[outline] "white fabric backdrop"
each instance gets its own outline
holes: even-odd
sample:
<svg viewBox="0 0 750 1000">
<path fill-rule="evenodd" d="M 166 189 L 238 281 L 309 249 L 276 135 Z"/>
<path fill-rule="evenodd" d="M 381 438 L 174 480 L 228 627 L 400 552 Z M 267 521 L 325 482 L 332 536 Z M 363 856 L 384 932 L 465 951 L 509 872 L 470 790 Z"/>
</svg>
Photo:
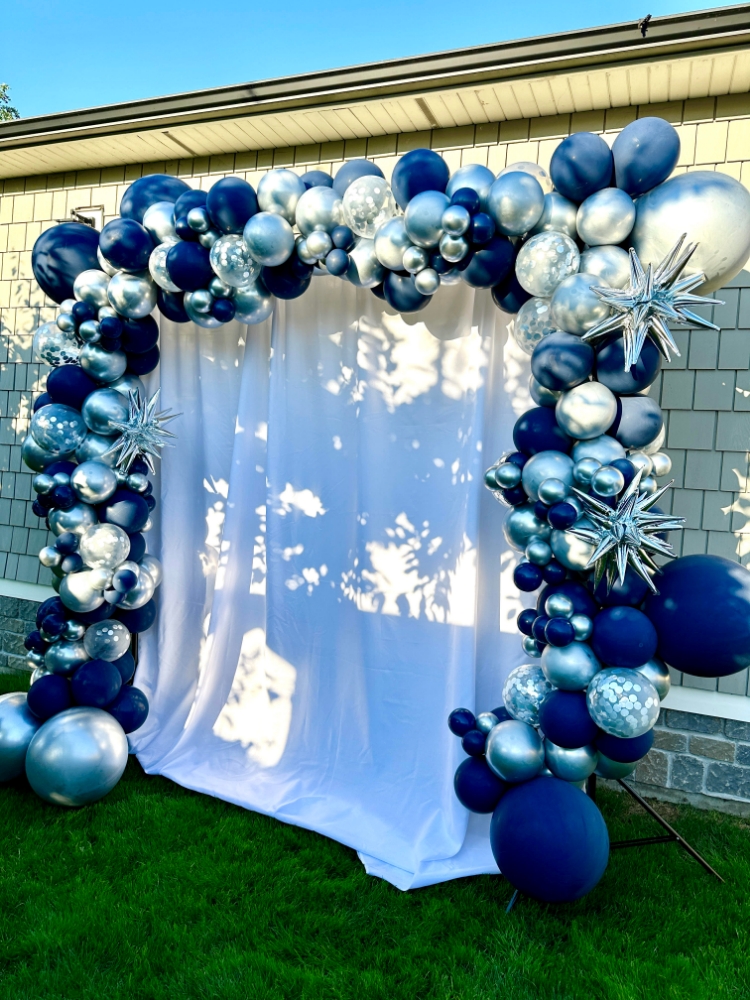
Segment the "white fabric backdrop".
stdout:
<svg viewBox="0 0 750 1000">
<path fill-rule="evenodd" d="M 255 328 L 231 324 L 213 332 L 162 321 L 161 403 L 183 413 L 172 426 L 179 440 L 163 454 L 158 515 L 148 547 L 165 562 L 158 625 L 143 637 L 137 682 L 148 694 L 152 713 L 130 741 L 144 767 L 188 787 L 323 833 L 358 850 L 367 870 L 405 889 L 473 873 L 496 871 L 486 835 L 489 818 L 468 817 L 452 792 L 452 775 L 464 753 L 445 725 L 448 713 L 459 704 L 485 711 L 500 703 L 503 678 L 522 659 L 515 618 L 522 605 L 512 586 L 512 557 L 502 541 L 502 511 L 482 485 L 482 472 L 511 442 L 513 420 L 529 405 L 527 362 L 507 337 L 508 317 L 496 310 L 488 294 L 461 285 L 445 288 L 424 312 L 403 319 L 370 293 L 321 277 L 299 300 L 279 303 L 273 319 Z"/>
</svg>

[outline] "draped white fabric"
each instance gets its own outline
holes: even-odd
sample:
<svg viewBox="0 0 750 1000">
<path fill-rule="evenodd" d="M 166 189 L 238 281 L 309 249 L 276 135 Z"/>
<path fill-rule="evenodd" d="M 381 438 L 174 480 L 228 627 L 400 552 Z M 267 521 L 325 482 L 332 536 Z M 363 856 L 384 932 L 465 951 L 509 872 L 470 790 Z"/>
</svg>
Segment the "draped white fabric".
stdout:
<svg viewBox="0 0 750 1000">
<path fill-rule="evenodd" d="M 148 547 L 165 562 L 158 625 L 142 637 L 137 682 L 148 694 L 152 713 L 130 741 L 145 769 L 197 790 L 323 833 L 358 850 L 367 869 L 404 889 L 478 872 L 496 871 L 486 835 L 487 818 L 468 817 L 453 795 L 451 778 L 464 753 L 445 725 L 450 710 L 460 705 L 486 710 L 500 703 L 504 677 L 522 659 L 515 618 L 522 605 L 512 586 L 512 556 L 502 539 L 502 511 L 482 485 L 483 468 L 510 445 L 513 421 L 528 405 L 528 365 L 507 336 L 508 317 L 496 310 L 488 294 L 460 285 L 443 289 L 426 310 L 408 318 L 393 313 L 370 292 L 322 277 L 300 299 L 279 303 L 273 319 L 250 329 L 234 323 L 214 331 L 162 321 L 161 404 L 183 413 L 171 426 L 179 438 L 163 455 L 158 515 Z"/>
</svg>

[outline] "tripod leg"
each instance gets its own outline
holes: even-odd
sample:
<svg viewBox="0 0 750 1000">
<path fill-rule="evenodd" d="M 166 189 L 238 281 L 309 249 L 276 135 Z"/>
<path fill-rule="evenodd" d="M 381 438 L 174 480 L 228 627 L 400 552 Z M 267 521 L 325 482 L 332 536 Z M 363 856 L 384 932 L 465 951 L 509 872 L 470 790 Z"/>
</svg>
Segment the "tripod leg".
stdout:
<svg viewBox="0 0 750 1000">
<path fill-rule="evenodd" d="M 513 894 L 506 909 L 506 914 L 509 914 L 514 907 L 519 897 L 520 890 L 516 889 Z"/>
</svg>

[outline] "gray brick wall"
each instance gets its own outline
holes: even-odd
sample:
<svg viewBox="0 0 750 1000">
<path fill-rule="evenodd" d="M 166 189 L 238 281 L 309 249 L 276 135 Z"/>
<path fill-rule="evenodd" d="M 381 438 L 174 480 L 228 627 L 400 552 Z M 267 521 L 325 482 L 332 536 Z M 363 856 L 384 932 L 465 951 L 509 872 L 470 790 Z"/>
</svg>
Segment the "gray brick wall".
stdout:
<svg viewBox="0 0 750 1000">
<path fill-rule="evenodd" d="M 36 627 L 35 619 L 38 606 L 36 602 L 0 596 L 0 673 L 10 673 L 29 670 L 26 664 L 26 653 L 23 643 L 26 634 Z"/>
</svg>

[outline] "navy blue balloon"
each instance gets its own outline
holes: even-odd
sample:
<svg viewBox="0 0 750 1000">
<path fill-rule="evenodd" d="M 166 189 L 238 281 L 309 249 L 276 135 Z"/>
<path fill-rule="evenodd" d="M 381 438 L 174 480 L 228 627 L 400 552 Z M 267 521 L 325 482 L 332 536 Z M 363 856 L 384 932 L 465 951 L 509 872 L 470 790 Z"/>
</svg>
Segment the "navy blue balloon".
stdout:
<svg viewBox="0 0 750 1000">
<path fill-rule="evenodd" d="M 545 583 L 552 584 L 557 584 L 563 582 L 567 576 L 567 571 L 565 567 L 554 559 L 553 559 L 542 568 L 542 573 Z"/>
<path fill-rule="evenodd" d="M 149 316 L 142 319 L 126 319 L 121 324 L 121 349 L 128 353 L 144 353 L 150 350 L 157 344 L 159 336 L 159 328 L 153 317 Z"/>
<path fill-rule="evenodd" d="M 471 214 L 479 213 L 481 202 L 478 193 L 472 188 L 460 188 L 455 191 L 451 197 L 451 204 L 463 207 Z"/>
<path fill-rule="evenodd" d="M 55 674 L 46 674 L 36 680 L 29 689 L 27 696 L 27 705 L 31 712 L 39 719 L 46 720 L 71 707 L 72 699 L 69 682 L 65 677 Z"/>
<path fill-rule="evenodd" d="M 548 644 L 557 647 L 563 647 L 568 645 L 574 641 L 575 637 L 575 631 L 569 620 L 559 617 L 557 618 L 552 618 L 547 622 L 544 632 L 545 639 Z"/>
<path fill-rule="evenodd" d="M 44 392 L 33 401 L 32 408 L 32 412 L 35 413 L 44 406 L 50 404 L 54 401 L 48 392 Z"/>
<path fill-rule="evenodd" d="M 649 396 L 636 395 L 618 398 L 618 416 L 608 432 L 615 437 L 627 448 L 637 449 L 646 446 L 657 437 L 664 424 L 663 414 L 657 402 Z"/>
<path fill-rule="evenodd" d="M 66 364 L 52 369 L 48 376 L 46 389 L 53 402 L 70 406 L 76 409 L 80 409 L 86 397 L 99 386 L 78 364 Z"/>
<path fill-rule="evenodd" d="M 59 638 L 65 628 L 67 619 L 65 615 L 52 613 L 45 616 L 42 622 L 42 630 L 50 636 Z"/>
<path fill-rule="evenodd" d="M 33 630 L 32 632 L 28 633 L 24 640 L 24 646 L 27 650 L 42 653 L 44 653 L 48 647 L 48 643 L 42 638 L 40 632 L 37 630 Z"/>
<path fill-rule="evenodd" d="M 655 380 L 661 367 L 661 354 L 651 338 L 646 338 L 637 363 L 628 369 L 624 369 L 624 342 L 621 336 L 604 343 L 596 352 L 596 379 L 618 395 L 628 395 L 640 392 L 648 388 Z"/>
<path fill-rule="evenodd" d="M 342 276 L 347 273 L 349 262 L 349 255 L 342 249 L 335 248 L 329 252 L 325 259 L 325 264 L 328 271 L 335 276 Z"/>
<path fill-rule="evenodd" d="M 517 486 L 517 487 L 501 490 L 500 493 L 505 502 L 512 506 L 518 506 L 526 503 L 528 498 L 522 486 Z"/>
<path fill-rule="evenodd" d="M 135 661 L 132 653 L 128 651 L 112 663 L 117 668 L 120 673 L 123 685 L 129 683 L 133 678 L 135 671 Z"/>
<path fill-rule="evenodd" d="M 146 631 L 155 623 L 157 612 L 156 605 L 153 599 L 140 608 L 133 610 L 116 609 L 116 618 L 132 633 L 141 633 Z"/>
<path fill-rule="evenodd" d="M 86 662 L 77 669 L 72 678 L 71 683 L 72 694 L 76 704 L 83 706 L 103 708 L 110 704 L 116 697 L 122 686 L 122 677 L 118 669 L 113 663 L 99 659 L 94 659 Z"/>
<path fill-rule="evenodd" d="M 636 469 L 632 462 L 627 459 L 616 459 L 609 463 L 613 467 L 618 469 L 622 473 L 625 480 L 625 486 L 627 487 L 635 476 L 636 472 Z"/>
<path fill-rule="evenodd" d="M 506 721 L 510 720 L 512 718 L 510 714 L 504 706 L 493 708 L 491 713 L 495 715 L 499 722 Z"/>
<path fill-rule="evenodd" d="M 94 610 L 86 613 L 76 612 L 74 616 L 75 620 L 88 624 L 95 624 L 101 621 L 106 620 L 112 617 L 115 609 L 114 606 L 105 601 L 104 603 Z"/>
<path fill-rule="evenodd" d="M 155 345 L 147 351 L 140 353 L 133 353 L 127 352 L 127 372 L 139 376 L 148 374 L 156 368 L 160 359 L 160 352 L 159 347 Z"/>
<path fill-rule="evenodd" d="M 559 530 L 565 530 L 574 524 L 577 519 L 578 514 L 576 508 L 571 504 L 564 501 L 560 501 L 552 505 L 548 511 L 547 519 L 552 527 Z"/>
<path fill-rule="evenodd" d="M 514 582 L 517 588 L 524 592 L 530 592 L 535 590 L 543 583 L 541 568 L 538 566 L 529 562 L 522 562 L 515 568 L 513 576 Z"/>
<path fill-rule="evenodd" d="M 146 550 L 146 541 L 144 535 L 139 532 L 129 533 L 130 545 L 130 549 L 128 559 L 134 561 L 139 562 L 145 554 Z M 130 471 L 133 471 L 132 466 Z"/>
<path fill-rule="evenodd" d="M 441 156 L 429 149 L 420 148 L 409 151 L 399 159 L 392 173 L 391 186 L 395 198 L 400 208 L 405 210 L 410 200 L 419 193 L 430 190 L 445 192 L 450 176 L 449 168 Z"/>
<path fill-rule="evenodd" d="M 680 140 L 676 129 L 664 119 L 653 117 L 646 117 L 634 121 L 625 127 L 615 140 L 612 148 L 616 185 L 632 196 L 643 194 L 667 179 L 676 165 L 680 152 Z"/>
<path fill-rule="evenodd" d="M 402 275 L 392 271 L 388 271 L 383 282 L 383 291 L 385 299 L 391 307 L 402 313 L 409 313 L 418 311 L 426 306 L 430 300 L 430 296 L 422 295 L 415 286 L 413 275 Z"/>
<path fill-rule="evenodd" d="M 35 619 L 37 628 L 40 628 L 42 623 L 47 616 L 51 614 L 58 614 L 64 617 L 69 617 L 71 613 L 66 608 L 62 601 L 59 597 L 55 596 L 47 599 L 41 603 L 37 610 Z"/>
<path fill-rule="evenodd" d="M 498 308 L 511 314 L 516 314 L 523 304 L 532 297 L 520 284 L 513 270 L 502 282 L 492 288 L 492 298 Z"/>
<path fill-rule="evenodd" d="M 597 606 L 588 590 L 580 583 L 576 581 L 570 580 L 557 585 L 549 585 L 541 591 L 537 604 L 538 609 L 542 609 L 547 599 L 553 594 L 562 594 L 572 600 L 574 613 L 585 615 L 593 619 L 598 610 Z"/>
<path fill-rule="evenodd" d="M 133 219 L 140 223 L 147 209 L 158 202 L 176 202 L 181 196 L 190 191 L 189 185 L 177 178 L 169 175 L 159 174 L 154 174 L 140 178 L 130 185 L 123 196 L 120 206 L 120 215 L 124 218 Z"/>
<path fill-rule="evenodd" d="M 119 489 L 98 509 L 104 513 L 104 520 L 121 528 L 130 534 L 141 531 L 149 517 L 149 510 L 145 500 L 140 494 L 126 489 Z"/>
<path fill-rule="evenodd" d="M 225 234 L 241 234 L 247 221 L 258 211 L 258 203 L 255 190 L 245 179 L 234 176 L 230 176 L 221 179 L 212 186 L 207 195 L 206 206 L 210 218 L 216 229 Z"/>
<path fill-rule="evenodd" d="M 534 502 L 534 513 L 537 518 L 542 521 L 547 521 L 549 506 L 541 500 Z"/>
<path fill-rule="evenodd" d="M 78 502 L 78 498 L 74 490 L 68 484 L 57 484 L 48 495 L 52 498 L 55 507 L 62 510 L 68 510 Z"/>
<path fill-rule="evenodd" d="M 190 322 L 190 318 L 187 313 L 184 307 L 184 297 L 183 292 L 176 293 L 165 291 L 159 287 L 157 294 L 157 303 L 159 310 L 164 317 L 176 323 L 185 323 Z"/>
<path fill-rule="evenodd" d="M 481 245 L 485 244 L 491 240 L 495 234 L 496 229 L 494 221 L 490 216 L 483 212 L 479 212 L 473 217 L 466 237 L 475 245 Z"/>
<path fill-rule="evenodd" d="M 448 719 L 448 726 L 451 732 L 458 737 L 462 737 L 469 731 L 474 728 L 476 720 L 474 715 L 470 710 L 463 708 L 458 708 L 451 712 Z"/>
<path fill-rule="evenodd" d="M 207 192 L 200 190 L 190 189 L 177 199 L 174 210 L 175 229 L 179 237 L 183 240 L 191 242 L 199 242 L 199 233 L 188 226 L 187 215 L 192 208 L 205 207 L 207 199 Z"/>
<path fill-rule="evenodd" d="M 523 609 L 517 617 L 517 625 L 521 633 L 527 636 L 531 636 L 534 621 L 537 616 L 535 609 Z"/>
<path fill-rule="evenodd" d="M 98 231 L 81 223 L 71 222 L 57 225 L 43 232 L 35 242 L 32 252 L 32 268 L 35 279 L 46 295 L 57 303 L 74 297 L 74 281 L 82 271 L 101 268 L 96 255 L 100 237 Z"/>
<path fill-rule="evenodd" d="M 117 218 L 104 225 L 99 238 L 99 247 L 104 258 L 115 267 L 131 271 L 145 270 L 148 266 L 149 258 L 154 247 L 153 239 L 147 230 L 137 221 L 127 218 Z"/>
<path fill-rule="evenodd" d="M 384 177 L 382 170 L 372 161 L 362 158 L 357 158 L 345 162 L 337 171 L 332 184 L 333 189 L 341 198 L 352 182 L 363 176 L 375 176 Z"/>
<path fill-rule="evenodd" d="M 262 279 L 270 293 L 281 299 L 293 299 L 302 295 L 308 289 L 312 276 L 313 268 L 299 259 L 295 253 L 288 260 L 276 267 L 263 267 L 262 272 Z"/>
<path fill-rule="evenodd" d="M 59 460 L 52 463 L 45 468 L 45 473 L 51 476 L 53 476 L 58 473 L 64 473 L 69 475 L 76 469 L 76 463 L 65 460 Z"/>
<path fill-rule="evenodd" d="M 142 690 L 133 686 L 123 686 L 114 700 L 105 708 L 120 724 L 125 733 L 130 733 L 141 727 L 147 718 L 149 710 L 148 699 Z"/>
<path fill-rule="evenodd" d="M 475 813 L 492 813 L 508 786 L 492 772 L 484 759 L 475 757 L 470 757 L 459 765 L 454 777 L 454 788 L 456 796 L 464 807 Z"/>
<path fill-rule="evenodd" d="M 343 225 L 335 226 L 330 235 L 334 248 L 348 251 L 352 249 L 356 241 L 355 235 L 349 226 Z"/>
<path fill-rule="evenodd" d="M 628 567 L 622 585 L 617 577 L 611 588 L 608 589 L 605 577 L 601 580 L 594 590 L 593 595 L 596 601 L 604 607 L 625 606 L 638 607 L 650 592 L 650 589 L 646 583 L 632 568 Z"/>
<path fill-rule="evenodd" d="M 546 388 L 555 391 L 568 390 L 586 381 L 594 368 L 595 354 L 593 348 L 587 343 L 582 342 L 581 338 L 562 331 L 556 331 L 544 337 L 535 347 L 531 359 L 531 370 L 537 381 Z"/>
<path fill-rule="evenodd" d="M 223 323 L 230 322 L 234 317 L 236 313 L 236 307 L 234 303 L 231 299 L 224 298 L 220 298 L 215 300 L 212 306 L 211 313 L 213 317 Z"/>
<path fill-rule="evenodd" d="M 737 563 L 714 555 L 691 555 L 668 562 L 657 577 L 658 595 L 650 595 L 643 608 L 657 630 L 659 656 L 676 669 L 694 676 L 709 677 L 727 676 L 750 666 L 750 572 Z"/>
<path fill-rule="evenodd" d="M 635 608 L 625 605 L 619 605 L 602 610 L 594 620 L 591 645 L 597 657 L 609 666 L 628 668 L 635 668 L 648 662 L 656 653 L 658 640 L 656 630 L 647 616 Z"/>
<path fill-rule="evenodd" d="M 114 339 L 122 337 L 124 329 L 123 320 L 116 316 L 105 316 L 99 322 L 100 330 L 102 337 L 106 337 Z M 134 322 L 141 322 L 139 321 L 131 321 Z"/>
<path fill-rule="evenodd" d="M 581 132 L 572 135 L 563 140 L 553 153 L 550 165 L 550 175 L 556 189 L 565 197 L 575 202 L 581 202 L 594 193 L 610 185 L 613 173 L 613 159 L 611 150 L 603 138 L 593 133 Z"/>
<path fill-rule="evenodd" d="M 476 729 L 472 729 L 465 733 L 462 739 L 462 747 L 466 753 L 473 757 L 479 757 L 484 754 L 486 739 L 486 734 Z"/>
<path fill-rule="evenodd" d="M 543 613 L 537 615 L 532 626 L 532 634 L 536 641 L 542 645 L 546 645 L 547 643 L 545 635 L 545 630 L 547 623 L 551 620 L 549 616 Z"/>
<path fill-rule="evenodd" d="M 508 455 L 503 461 L 517 465 L 522 470 L 528 460 L 529 456 L 520 451 L 516 451 Z"/>
<path fill-rule="evenodd" d="M 556 745 L 569 749 L 573 749 L 592 744 L 599 731 L 588 711 L 585 692 L 575 691 L 553 690 L 544 699 L 539 709 L 539 724 L 544 735 Z"/>
<path fill-rule="evenodd" d="M 182 241 L 175 244 L 169 249 L 166 259 L 166 268 L 170 278 L 182 291 L 195 291 L 208 285 L 214 274 L 210 264 L 210 255 L 208 249 L 197 243 L 191 243 Z"/>
<path fill-rule="evenodd" d="M 333 179 L 331 175 L 319 170 L 311 170 L 301 175 L 301 179 L 307 189 L 314 187 L 333 187 Z"/>
<path fill-rule="evenodd" d="M 462 276 L 464 281 L 471 286 L 477 288 L 490 288 L 502 281 L 512 270 L 516 255 L 516 248 L 506 236 L 495 236 L 484 245 L 476 249 L 472 256 L 469 264 L 463 272 Z"/>
<path fill-rule="evenodd" d="M 542 451 L 557 450 L 567 454 L 571 450 L 572 441 L 557 424 L 554 410 L 544 407 L 536 407 L 527 411 L 517 420 L 513 430 L 513 438 L 516 449 L 528 455 L 533 455 Z"/>
<path fill-rule="evenodd" d="M 609 839 L 605 822 L 595 803 L 578 788 L 557 778 L 542 776 L 509 788 L 502 797 L 493 814 L 490 829 L 490 842 L 495 861 L 503 874 L 513 886 L 529 896 L 547 902 L 571 902 L 584 896 L 596 886 L 606 869 L 609 853 Z"/>
<path fill-rule="evenodd" d="M 654 742 L 654 731 L 652 729 L 640 736 L 628 738 L 619 738 L 607 733 L 601 733 L 596 740 L 596 746 L 599 751 L 611 760 L 623 763 L 633 763 L 643 758 L 650 750 Z"/>
<path fill-rule="evenodd" d="M 80 301 L 75 303 L 72 309 L 72 315 L 77 327 L 87 320 L 95 320 L 97 317 L 97 310 L 89 303 Z"/>
</svg>

